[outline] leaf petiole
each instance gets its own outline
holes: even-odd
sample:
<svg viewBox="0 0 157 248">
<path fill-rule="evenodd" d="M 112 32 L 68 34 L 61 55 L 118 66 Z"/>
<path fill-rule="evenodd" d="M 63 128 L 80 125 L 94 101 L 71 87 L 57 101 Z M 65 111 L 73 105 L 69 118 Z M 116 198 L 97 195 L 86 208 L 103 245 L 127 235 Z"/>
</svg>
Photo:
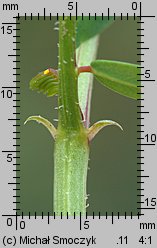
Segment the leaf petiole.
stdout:
<svg viewBox="0 0 157 248">
<path fill-rule="evenodd" d="M 82 67 L 78 67 L 77 71 L 78 75 L 81 73 L 85 73 L 83 72 L 87 73 L 90 72 L 88 73 L 92 73 L 92 69 L 91 66 L 80 66 Z"/>
</svg>

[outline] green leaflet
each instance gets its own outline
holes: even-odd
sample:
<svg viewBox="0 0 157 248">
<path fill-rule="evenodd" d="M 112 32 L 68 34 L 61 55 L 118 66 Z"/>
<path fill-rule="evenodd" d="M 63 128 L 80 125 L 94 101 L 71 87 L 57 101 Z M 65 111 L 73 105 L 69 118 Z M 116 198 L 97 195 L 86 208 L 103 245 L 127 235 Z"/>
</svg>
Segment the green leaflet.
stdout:
<svg viewBox="0 0 157 248">
<path fill-rule="evenodd" d="M 76 42 L 76 48 L 78 48 L 81 44 L 83 42 L 87 40 L 100 33 L 111 24 L 112 24 L 114 20 L 113 17 L 110 17 L 110 18 L 108 21 L 108 17 L 104 17 L 102 21 L 102 17 L 98 16 L 95 21 L 95 16 L 91 16 L 89 21 L 89 17 L 87 16 L 83 17 L 83 21 L 81 16 L 79 16 L 77 22 Z"/>
<path fill-rule="evenodd" d="M 137 86 L 139 85 L 138 81 L 139 77 L 140 76 L 136 75 L 140 73 L 140 69 L 134 64 L 127 63 L 115 61 L 103 60 L 96 60 L 91 63 L 91 65 L 92 71 L 97 80 L 101 82 L 103 85 L 112 90 L 118 93 L 131 98 L 135 99 L 139 98 L 138 97 L 139 88 Z"/>
<path fill-rule="evenodd" d="M 58 93 L 58 80 L 57 71 L 54 70 L 50 68 L 51 69 L 44 70 L 46 71 L 41 72 L 34 77 L 30 82 L 30 89 L 35 90 L 39 92 L 42 92 L 48 96 L 52 96 Z"/>
</svg>

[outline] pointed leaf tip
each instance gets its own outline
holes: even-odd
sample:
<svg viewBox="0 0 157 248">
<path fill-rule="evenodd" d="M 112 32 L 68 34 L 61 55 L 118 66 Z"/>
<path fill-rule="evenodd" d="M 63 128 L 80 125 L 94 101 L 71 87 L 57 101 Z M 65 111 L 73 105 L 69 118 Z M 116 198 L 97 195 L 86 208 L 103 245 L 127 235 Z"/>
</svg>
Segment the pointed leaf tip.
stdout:
<svg viewBox="0 0 157 248">
<path fill-rule="evenodd" d="M 55 139 L 56 133 L 56 129 L 51 122 L 44 118 L 40 116 L 32 116 L 28 117 L 24 123 L 24 125 L 29 121 L 36 121 L 46 127 L 54 139 Z"/>
<path fill-rule="evenodd" d="M 107 120 L 103 120 L 99 121 L 93 124 L 88 130 L 88 138 L 90 142 L 100 130 L 105 127 L 110 125 L 114 125 L 118 126 L 121 130 L 123 130 L 122 126 L 116 122 L 115 121 Z"/>
</svg>

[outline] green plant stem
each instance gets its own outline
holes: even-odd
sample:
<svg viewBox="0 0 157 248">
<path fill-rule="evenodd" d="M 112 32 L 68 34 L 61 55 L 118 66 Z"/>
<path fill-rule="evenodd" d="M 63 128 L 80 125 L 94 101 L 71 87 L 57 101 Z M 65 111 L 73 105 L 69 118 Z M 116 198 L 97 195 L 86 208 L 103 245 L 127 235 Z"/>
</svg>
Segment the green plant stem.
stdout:
<svg viewBox="0 0 157 248">
<path fill-rule="evenodd" d="M 83 135 L 78 134 L 71 135 L 67 136 L 59 136 L 56 141 L 55 146 L 55 162 L 54 197 L 54 210 L 57 216 L 61 214 L 66 215 L 67 213 L 71 216 L 75 215 L 73 214 L 79 215 L 80 213 L 85 214 L 86 210 L 86 196 L 87 168 L 88 164 L 89 152 L 87 140 Z"/>
<path fill-rule="evenodd" d="M 86 192 L 87 170 L 89 153 L 88 144 L 87 132 L 82 123 L 80 109 L 78 102 L 78 90 L 76 69 L 75 50 L 75 17 L 70 18 L 65 16 L 64 21 L 61 16 L 59 19 L 59 97 L 58 105 L 59 109 L 59 121 L 56 136 L 54 156 L 54 205 L 54 210 L 57 215 L 63 214 L 64 215 L 68 214 L 70 215 L 82 213 L 85 213 L 86 209 Z"/>
<path fill-rule="evenodd" d="M 60 16 L 59 23 L 59 67 L 58 65 L 59 71 L 59 81 L 60 85 L 59 90 L 59 128 L 61 127 L 60 126 L 67 131 L 74 130 L 80 130 L 81 126 L 80 121 L 81 117 L 78 102 L 77 79 L 78 77 L 75 70 L 76 65 L 75 52 L 75 25 L 76 19 L 73 17 L 70 21 L 70 18 L 65 16 L 64 21 Z"/>
</svg>

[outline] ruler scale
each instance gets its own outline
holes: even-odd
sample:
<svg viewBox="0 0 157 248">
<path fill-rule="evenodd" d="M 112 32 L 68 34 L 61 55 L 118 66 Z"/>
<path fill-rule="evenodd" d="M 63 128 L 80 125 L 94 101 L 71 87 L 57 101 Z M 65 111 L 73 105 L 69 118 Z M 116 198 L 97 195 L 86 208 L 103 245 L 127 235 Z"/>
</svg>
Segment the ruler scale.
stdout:
<svg viewBox="0 0 157 248">
<path fill-rule="evenodd" d="M 157 119 L 155 115 L 156 101 L 155 54 L 155 44 L 156 38 L 153 27 L 155 28 L 156 20 L 154 13 L 155 3 L 149 5 L 149 3 L 137 1 L 125 1 L 125 5 L 122 0 L 119 4 L 119 6 L 112 1 L 104 4 L 100 3 L 104 10 L 95 3 L 96 7 L 84 5 L 80 1 L 75 1 L 64 3 L 59 2 L 54 4 L 53 11 L 42 3 L 30 9 L 19 1 L 16 3 L 1 3 L 1 36 L 4 46 L 1 50 L 4 63 L 4 67 L 2 71 L 1 90 L 1 104 L 2 108 L 1 112 L 2 120 L 1 135 L 2 139 L 1 146 L 1 172 L 2 176 L 1 185 L 1 199 L 2 203 L 1 216 L 1 247 L 6 246 L 25 247 L 25 245 L 36 247 L 44 246 L 51 247 L 63 246 L 68 247 L 71 245 L 78 247 L 78 245 L 100 247 L 104 246 L 113 247 L 156 247 L 157 243 L 156 227 L 157 223 L 157 213 L 156 206 L 157 198 L 156 179 L 155 177 L 157 169 L 155 167 L 157 159 L 156 150 L 156 139 L 157 133 L 156 129 Z M 23 55 L 21 37 L 21 28 L 24 22 L 29 22 L 38 21 L 39 25 L 41 21 L 52 21 L 54 17 L 57 22 L 59 15 L 66 16 L 82 16 L 82 21 L 84 16 L 88 16 L 90 20 L 94 15 L 95 21 L 99 15 L 103 20 L 106 15 L 109 21 L 111 17 L 122 22 L 127 22 L 132 18 L 136 24 L 137 43 L 136 52 L 138 66 L 141 70 L 139 77 L 140 86 L 141 91 L 137 100 L 137 107 L 135 111 L 137 116 L 136 137 L 137 164 L 136 189 L 136 211 L 119 211 L 99 211 L 86 212 L 85 216 L 80 215 L 66 216 L 56 216 L 55 212 L 41 210 L 41 211 L 28 209 L 26 214 L 23 209 L 22 196 L 23 172 L 23 168 L 21 164 L 21 157 L 24 149 L 21 145 L 22 129 L 21 130 L 22 97 L 21 76 Z M 49 1 L 51 6 L 53 1 Z"/>
</svg>

